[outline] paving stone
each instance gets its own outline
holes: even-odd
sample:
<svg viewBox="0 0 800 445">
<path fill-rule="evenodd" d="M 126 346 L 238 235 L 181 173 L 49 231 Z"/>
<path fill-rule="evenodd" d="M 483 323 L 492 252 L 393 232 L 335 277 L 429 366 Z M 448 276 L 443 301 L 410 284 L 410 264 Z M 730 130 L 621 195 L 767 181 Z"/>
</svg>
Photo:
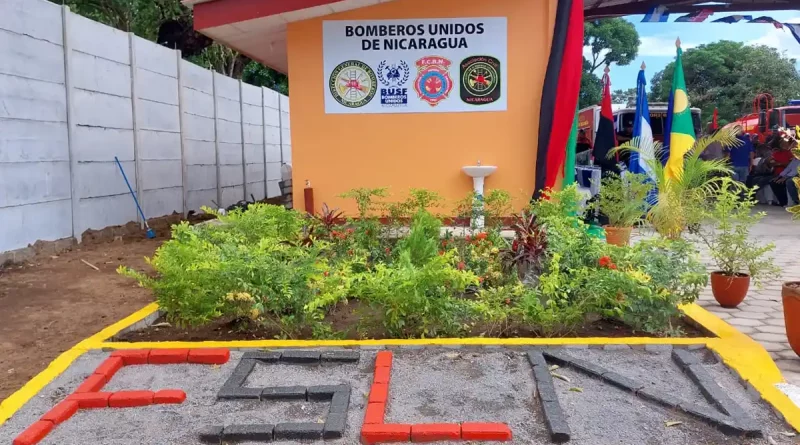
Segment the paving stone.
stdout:
<svg viewBox="0 0 800 445">
<path fill-rule="evenodd" d="M 736 318 L 732 318 L 727 322 L 734 326 L 741 326 L 754 327 L 766 324 L 759 320 L 750 319 Z"/>
<path fill-rule="evenodd" d="M 324 424 L 318 423 L 283 423 L 275 425 L 274 431 L 274 440 L 311 440 L 321 438 L 324 430 Z"/>
<path fill-rule="evenodd" d="M 321 351 L 293 350 L 287 350 L 282 352 L 280 361 L 288 363 L 305 364 L 310 364 L 319 363 L 321 356 Z"/>
<path fill-rule="evenodd" d="M 775 352 L 783 350 L 785 350 L 785 347 L 778 343 L 760 341 L 761 346 L 766 350 L 770 352 Z"/>
<path fill-rule="evenodd" d="M 342 437 L 346 428 L 347 414 L 346 412 L 344 413 L 332 413 L 328 414 L 323 427 L 323 439 L 337 439 Z"/>
<path fill-rule="evenodd" d="M 307 394 L 308 400 L 331 400 L 334 394 L 339 391 L 349 391 L 350 389 L 349 385 L 321 385 L 319 386 L 311 386 L 307 388 Z"/>
<path fill-rule="evenodd" d="M 672 351 L 671 356 L 674 362 L 683 368 L 690 365 L 699 364 L 699 360 L 696 355 L 684 350 L 676 349 Z"/>
<path fill-rule="evenodd" d="M 669 408 L 677 408 L 681 401 L 678 398 L 666 393 L 660 391 L 654 388 L 646 387 L 637 392 L 637 395 L 646 400 L 652 401 L 662 406 Z"/>
<path fill-rule="evenodd" d="M 756 327 L 743 326 L 739 326 L 735 328 L 740 332 L 744 334 L 750 335 L 755 333 L 758 332 Z"/>
<path fill-rule="evenodd" d="M 781 326 L 785 327 L 785 319 L 782 312 L 780 316 L 775 316 L 766 320 L 764 324 L 776 326 Z"/>
<path fill-rule="evenodd" d="M 732 314 L 728 313 L 714 313 L 717 317 L 723 320 L 728 320 L 732 318 L 733 316 Z M 712 313 L 714 312 L 713 310 Z"/>
<path fill-rule="evenodd" d="M 269 387 L 263 388 L 260 399 L 264 400 L 307 400 L 307 388 L 304 386 L 289 386 L 287 387 Z"/>
<path fill-rule="evenodd" d="M 784 334 L 784 338 L 785 337 L 786 331 L 785 327 L 781 326 L 766 325 L 764 326 L 755 327 L 754 329 L 759 332 L 769 333 L 776 334 Z"/>
<path fill-rule="evenodd" d="M 550 434 L 552 441 L 558 443 L 569 442 L 571 433 L 566 417 L 559 403 L 557 402 L 548 402 L 542 401 L 542 408 L 545 419 L 545 422 Z"/>
<path fill-rule="evenodd" d="M 743 418 L 747 417 L 743 409 L 730 399 L 725 392 L 716 382 L 702 365 L 698 364 L 693 364 L 685 368 L 686 372 L 697 385 L 707 400 L 726 414 L 738 418 Z"/>
<path fill-rule="evenodd" d="M 604 345 L 604 350 L 611 351 L 620 351 L 629 350 L 631 349 L 629 345 L 623 344 L 606 344 L 608 345 Z"/>
<path fill-rule="evenodd" d="M 744 311 L 744 310 L 734 316 L 737 318 L 744 319 L 764 320 L 770 318 L 767 313 L 754 312 Z"/>
<path fill-rule="evenodd" d="M 222 434 L 222 442 L 243 442 L 247 441 L 251 442 L 272 441 L 273 439 L 273 432 L 274 426 L 269 424 L 250 424 L 246 425 L 231 425 L 224 427 Z"/>
<path fill-rule="evenodd" d="M 224 386 L 217 395 L 217 398 L 221 400 L 253 399 L 260 399 L 263 389 L 259 388 L 236 387 L 230 386 Z"/>
<path fill-rule="evenodd" d="M 358 362 L 360 358 L 360 352 L 353 350 L 344 350 L 340 351 L 330 351 L 322 352 L 321 357 L 321 361 L 336 362 Z"/>
<path fill-rule="evenodd" d="M 767 314 L 767 315 L 774 311 L 774 307 L 771 305 L 767 306 L 755 305 L 748 305 L 745 310 L 746 312 L 753 313 L 760 313 Z"/>
<path fill-rule="evenodd" d="M 644 384 L 635 381 L 622 375 L 612 371 L 613 372 L 607 372 L 602 375 L 602 379 L 613 385 L 623 389 L 635 392 L 643 388 Z"/>
<path fill-rule="evenodd" d="M 751 335 L 752 338 L 760 342 L 764 341 L 765 342 L 786 342 L 787 338 L 785 333 L 779 334 L 781 333 L 771 333 L 759 332 Z"/>
<path fill-rule="evenodd" d="M 800 373 L 791 371 L 782 371 L 783 376 L 785 380 L 789 383 L 797 385 L 800 385 Z"/>
<path fill-rule="evenodd" d="M 220 426 L 207 426 L 200 430 L 198 434 L 198 438 L 200 442 L 210 444 L 220 444 L 222 439 L 223 430 L 223 426 L 219 425 Z"/>
<path fill-rule="evenodd" d="M 787 371 L 800 373 L 800 360 L 795 355 L 795 359 L 783 359 L 775 360 L 776 365 L 778 366 L 781 371 Z"/>
<path fill-rule="evenodd" d="M 780 359 L 785 360 L 791 360 L 793 361 L 798 359 L 798 355 L 790 348 L 786 350 L 778 351 L 777 354 Z"/>
<path fill-rule="evenodd" d="M 333 395 L 329 409 L 329 413 L 346 413 L 348 410 L 350 400 L 351 392 L 350 388 L 348 386 L 346 390 L 338 391 Z"/>
<path fill-rule="evenodd" d="M 242 359 L 251 359 L 266 363 L 274 363 L 280 360 L 282 353 L 278 351 L 248 351 L 243 354 Z"/>
</svg>

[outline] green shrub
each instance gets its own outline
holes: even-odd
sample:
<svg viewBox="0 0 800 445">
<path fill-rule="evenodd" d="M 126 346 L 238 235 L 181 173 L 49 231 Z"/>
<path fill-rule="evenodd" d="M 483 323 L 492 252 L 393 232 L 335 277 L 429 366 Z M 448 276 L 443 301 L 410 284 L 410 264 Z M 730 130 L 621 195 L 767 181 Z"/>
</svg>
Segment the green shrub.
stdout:
<svg viewBox="0 0 800 445">
<path fill-rule="evenodd" d="M 384 325 L 392 337 L 430 337 L 458 335 L 464 330 L 468 312 L 465 300 L 459 298 L 469 284 L 477 284 L 477 277 L 469 271 L 463 271 L 453 267 L 454 251 L 441 255 L 436 255 L 422 265 L 414 265 L 410 250 L 402 250 L 393 265 L 377 264 L 373 273 L 364 273 L 351 289 L 354 297 L 367 301 L 380 308 L 384 314 Z"/>
</svg>

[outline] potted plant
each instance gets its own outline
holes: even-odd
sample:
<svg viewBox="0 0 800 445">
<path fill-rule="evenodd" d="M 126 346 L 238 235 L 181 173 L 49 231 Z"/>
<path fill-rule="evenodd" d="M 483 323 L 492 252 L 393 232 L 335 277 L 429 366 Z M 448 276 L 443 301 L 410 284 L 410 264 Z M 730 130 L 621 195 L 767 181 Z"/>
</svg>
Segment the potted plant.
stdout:
<svg viewBox="0 0 800 445">
<path fill-rule="evenodd" d="M 648 204 L 647 199 L 648 195 L 653 188 L 646 175 L 627 173 L 623 176 L 612 174 L 602 180 L 599 195 L 593 206 L 608 218 L 608 224 L 604 226 L 607 243 L 622 246 L 628 246 L 633 226 L 642 220 L 647 211 Z"/>
<path fill-rule="evenodd" d="M 661 236 L 671 239 L 677 239 L 698 223 L 698 216 L 702 214 L 710 197 L 718 187 L 721 178 L 733 174 L 728 162 L 724 159 L 704 160 L 700 157 L 703 151 L 713 143 L 718 143 L 727 149 L 741 144 L 736 137 L 741 129 L 735 127 L 721 129 L 713 135 L 700 138 L 684 157 L 683 168 L 680 174 L 673 177 L 660 161 L 669 155 L 660 141 L 647 141 L 635 138 L 610 151 L 609 156 L 619 153 L 637 153 L 652 176 L 655 188 L 657 192 L 647 213 L 646 219 Z"/>
<path fill-rule="evenodd" d="M 800 355 L 800 282 L 796 281 L 794 282 L 784 282 L 782 288 L 782 297 L 787 338 L 792 348 L 796 354 Z M 783 130 L 783 134 L 792 139 L 794 146 L 791 150 L 797 159 L 800 159 L 800 148 L 798 148 L 797 139 L 793 137 L 787 132 Z M 800 218 L 800 205 L 796 205 L 787 209 L 796 218 Z M 796 176 L 792 179 L 799 190 L 800 188 L 800 176 Z M 800 174 L 800 168 L 798 168 L 798 174 Z"/>
<path fill-rule="evenodd" d="M 707 248 L 718 269 L 711 273 L 711 286 L 714 297 L 723 308 L 735 308 L 745 299 L 751 283 L 758 285 L 763 281 L 777 276 L 779 271 L 766 254 L 774 249 L 774 244 L 762 245 L 750 240 L 748 235 L 751 228 L 765 216 L 764 212 L 753 213 L 752 208 L 756 202 L 753 198 L 754 192 L 729 178 L 722 178 L 720 185 L 714 194 L 705 213 L 704 223 L 695 231 L 698 237 Z"/>
</svg>

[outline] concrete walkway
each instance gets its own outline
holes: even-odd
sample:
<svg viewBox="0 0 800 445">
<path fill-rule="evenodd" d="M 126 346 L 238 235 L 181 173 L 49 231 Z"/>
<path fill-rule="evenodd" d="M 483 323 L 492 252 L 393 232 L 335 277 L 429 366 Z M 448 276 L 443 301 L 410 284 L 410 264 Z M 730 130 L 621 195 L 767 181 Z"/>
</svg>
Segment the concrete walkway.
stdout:
<svg viewBox="0 0 800 445">
<path fill-rule="evenodd" d="M 800 358 L 792 350 L 787 341 L 781 295 L 782 283 L 786 281 L 800 281 L 800 252 L 797 247 L 800 242 L 800 221 L 793 221 L 790 214 L 780 207 L 758 206 L 758 211 L 765 211 L 768 215 L 751 231 L 751 237 L 764 243 L 774 242 L 776 246 L 773 255 L 776 264 L 783 272 L 779 278 L 765 283 L 761 289 L 753 287 L 742 304 L 734 309 L 723 309 L 713 297 L 710 286 L 703 291 L 698 302 L 702 306 L 759 342 L 771 355 L 782 372 L 787 382 L 800 386 Z M 709 270 L 715 269 L 706 252 L 701 252 L 704 261 L 709 265 Z"/>
</svg>

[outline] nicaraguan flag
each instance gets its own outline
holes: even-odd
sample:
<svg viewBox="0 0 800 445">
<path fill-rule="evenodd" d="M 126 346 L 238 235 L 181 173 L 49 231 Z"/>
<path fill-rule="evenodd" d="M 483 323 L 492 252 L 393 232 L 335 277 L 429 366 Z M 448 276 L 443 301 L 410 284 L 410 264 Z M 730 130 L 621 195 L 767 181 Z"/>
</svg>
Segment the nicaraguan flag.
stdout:
<svg viewBox="0 0 800 445">
<path fill-rule="evenodd" d="M 800 42 L 800 24 L 783 23 L 784 27 L 789 29 L 794 37 L 799 44 Z"/>
<path fill-rule="evenodd" d="M 648 105 L 644 64 L 638 75 L 636 103 L 633 132 L 633 136 L 634 140 L 638 140 L 638 151 L 632 152 L 629 161 L 629 171 L 633 173 L 646 173 L 651 179 L 655 179 L 650 163 L 651 163 L 655 156 L 654 143 L 650 120 L 649 105 Z"/>
<path fill-rule="evenodd" d="M 749 21 L 753 19 L 753 15 L 733 15 L 725 17 L 719 19 L 713 20 L 712 23 L 727 23 L 729 24 L 736 23 L 742 20 L 747 20 Z"/>
<path fill-rule="evenodd" d="M 656 6 L 651 9 L 643 18 L 642 22 L 668 22 L 669 13 L 666 12 L 667 8 L 664 6 Z"/>
<path fill-rule="evenodd" d="M 676 19 L 675 22 L 690 22 L 697 23 L 704 22 L 707 18 L 713 14 L 713 10 L 707 9 L 703 9 L 698 11 L 682 16 Z"/>
</svg>

